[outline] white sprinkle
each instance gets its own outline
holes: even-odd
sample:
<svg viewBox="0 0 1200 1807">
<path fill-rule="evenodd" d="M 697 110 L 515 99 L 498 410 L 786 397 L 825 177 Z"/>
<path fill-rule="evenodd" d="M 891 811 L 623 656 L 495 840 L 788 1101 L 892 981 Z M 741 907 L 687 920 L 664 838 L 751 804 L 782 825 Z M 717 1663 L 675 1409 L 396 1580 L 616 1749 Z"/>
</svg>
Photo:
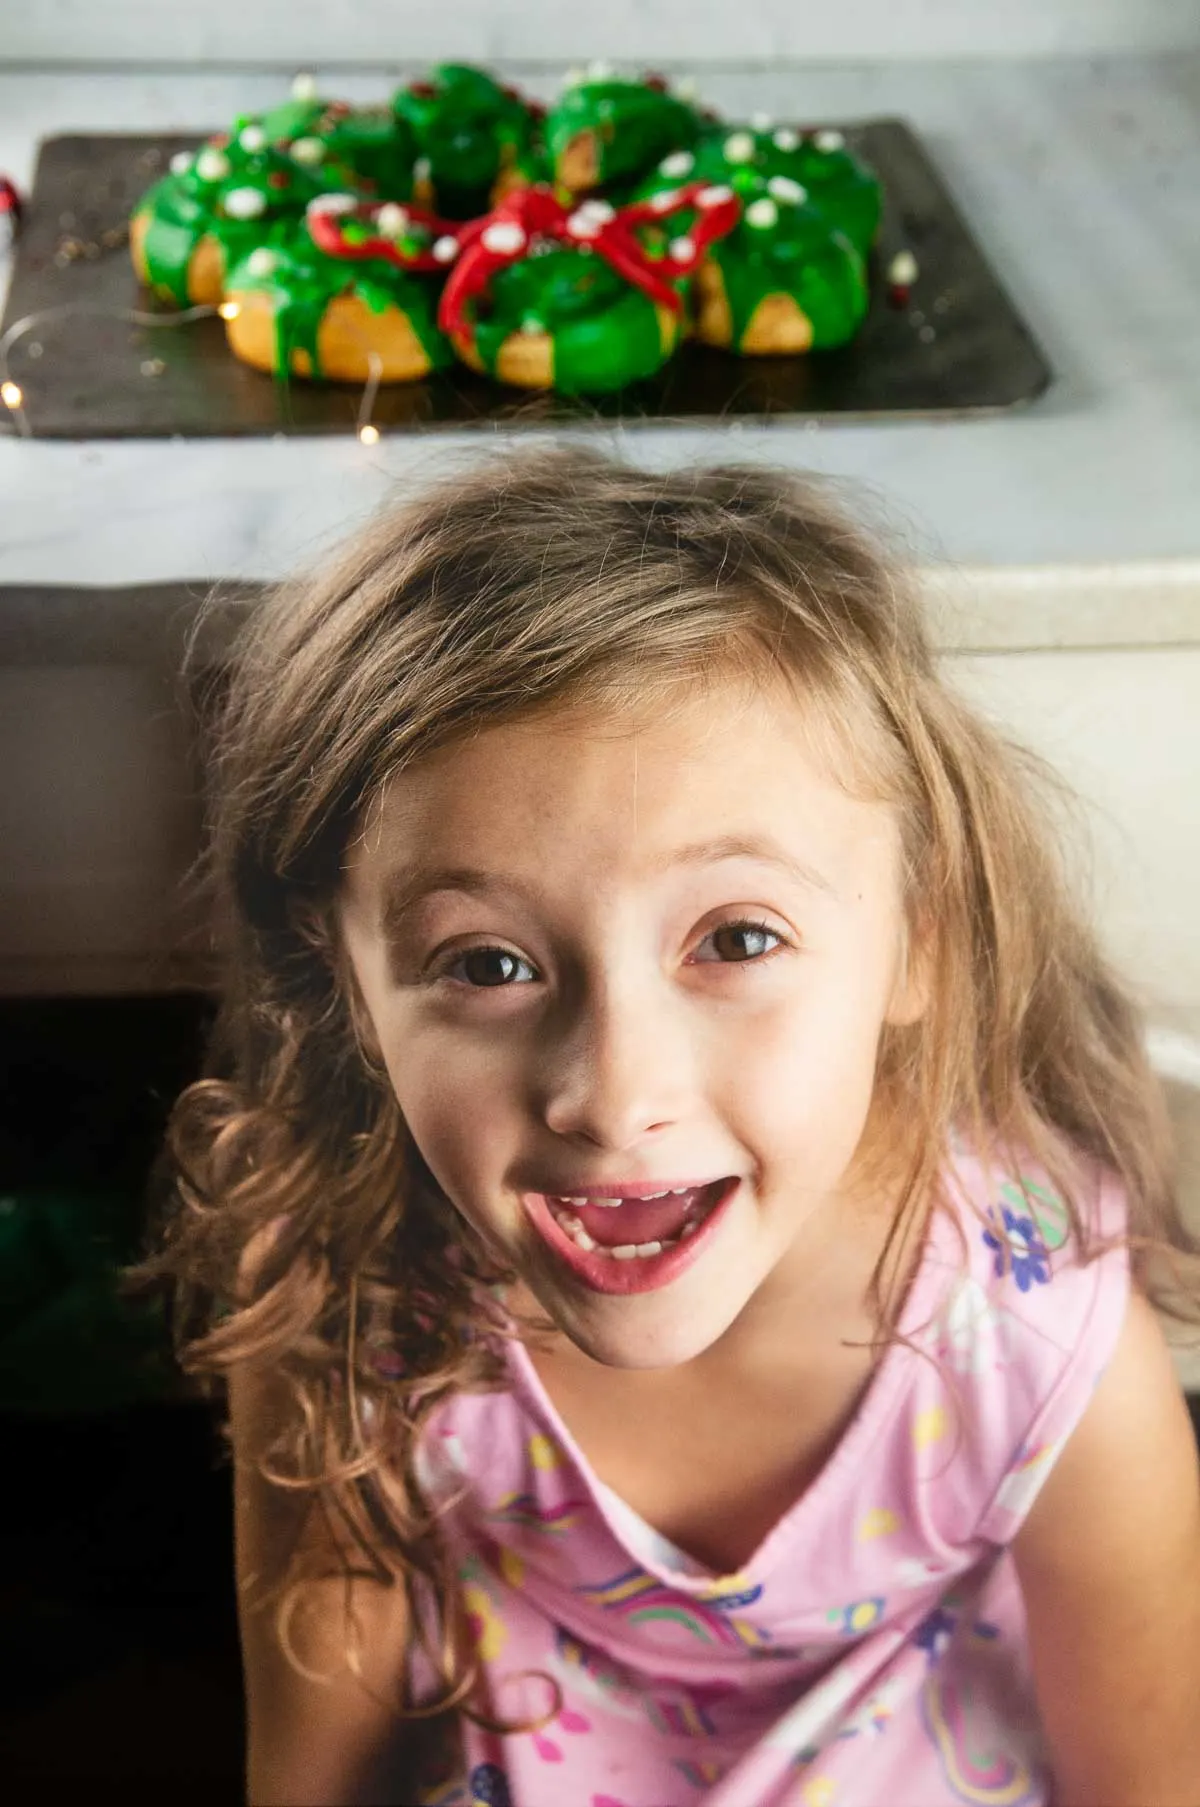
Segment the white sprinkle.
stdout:
<svg viewBox="0 0 1200 1807">
<path fill-rule="evenodd" d="M 586 79 L 590 82 L 600 83 L 611 80 L 615 73 L 613 65 L 609 62 L 601 59 L 591 61 L 587 66 Z"/>
<path fill-rule="evenodd" d="M 726 185 L 715 185 L 706 188 L 700 192 L 697 198 L 698 204 L 704 208 L 713 208 L 725 204 L 734 198 L 734 190 Z"/>
<path fill-rule="evenodd" d="M 405 208 L 394 202 L 389 202 L 380 207 L 374 222 L 377 233 L 382 237 L 390 239 L 398 239 L 405 233 L 409 225 L 409 214 Z"/>
<path fill-rule="evenodd" d="M 774 122 L 772 115 L 763 111 L 757 111 L 751 115 L 751 124 L 756 132 L 768 132 L 772 127 Z"/>
<path fill-rule="evenodd" d="M 485 229 L 481 236 L 480 243 L 488 250 L 499 255 L 512 255 L 521 251 L 526 245 L 527 237 L 522 227 L 515 222 L 501 220 L 494 223 Z"/>
<path fill-rule="evenodd" d="M 600 236 L 602 229 L 601 224 L 585 215 L 580 209 L 568 217 L 566 224 L 568 231 L 573 238 L 584 241 L 593 240 Z"/>
<path fill-rule="evenodd" d="M 326 147 L 320 139 L 310 136 L 296 139 L 291 144 L 288 152 L 294 162 L 306 167 L 312 167 L 323 161 L 326 153 Z"/>
<path fill-rule="evenodd" d="M 191 154 L 185 151 L 180 151 L 170 158 L 169 168 L 173 174 L 182 175 L 191 170 L 193 162 Z"/>
<path fill-rule="evenodd" d="M 895 254 L 887 267 L 887 278 L 890 283 L 900 286 L 910 286 L 916 279 L 919 273 L 919 266 L 912 250 L 904 249 Z"/>
<path fill-rule="evenodd" d="M 651 197 L 650 202 L 651 209 L 657 213 L 666 213 L 671 211 L 679 204 L 680 192 L 676 189 L 669 189 L 661 192 Z"/>
<path fill-rule="evenodd" d="M 800 138 L 797 132 L 789 128 L 782 128 L 774 132 L 772 142 L 776 148 L 785 152 L 791 152 L 799 148 Z"/>
<path fill-rule="evenodd" d="M 267 247 L 260 246 L 253 251 L 246 260 L 246 272 L 252 277 L 262 277 L 270 275 L 277 267 L 278 259 L 275 253 Z"/>
<path fill-rule="evenodd" d="M 745 163 L 753 160 L 757 151 L 753 134 L 746 131 L 732 133 L 725 141 L 722 148 L 725 160 L 735 163 Z"/>
<path fill-rule="evenodd" d="M 457 258 L 460 248 L 458 241 L 450 234 L 437 238 L 432 247 L 432 256 L 440 263 L 450 263 Z"/>
<path fill-rule="evenodd" d="M 352 211 L 360 204 L 357 196 L 343 192 L 331 192 L 314 197 L 309 203 L 306 211 L 310 214 L 328 213 L 337 214 Z"/>
<path fill-rule="evenodd" d="M 778 208 L 773 200 L 763 197 L 748 205 L 745 214 L 745 220 L 750 226 L 760 229 L 771 228 L 778 223 Z"/>
<path fill-rule="evenodd" d="M 769 194 L 777 199 L 796 205 L 802 204 L 808 199 L 807 191 L 802 184 L 787 176 L 777 175 L 770 178 L 767 185 Z"/>
<path fill-rule="evenodd" d="M 693 77 L 688 76 L 680 79 L 674 86 L 672 91 L 676 97 L 686 102 L 692 102 L 696 100 L 699 90 L 697 80 Z"/>
<path fill-rule="evenodd" d="M 432 162 L 426 155 L 416 159 L 413 166 L 413 177 L 414 183 L 421 184 L 427 183 L 431 178 L 432 170 Z"/>
<path fill-rule="evenodd" d="M 602 225 L 611 222 L 615 217 L 615 209 L 608 201 L 598 198 L 584 200 L 576 211 L 581 216 L 593 220 Z"/>
<path fill-rule="evenodd" d="M 252 124 L 246 127 L 240 132 L 238 140 L 240 147 L 245 151 L 252 154 L 262 151 L 266 144 L 266 133 L 260 125 Z"/>
<path fill-rule="evenodd" d="M 301 72 L 296 75 L 291 85 L 291 94 L 294 99 L 303 102 L 310 102 L 316 99 L 318 90 L 315 76 L 310 72 Z"/>
<path fill-rule="evenodd" d="M 845 142 L 844 135 L 838 130 L 823 130 L 816 133 L 813 141 L 817 149 L 825 153 L 830 153 L 838 151 L 844 148 Z"/>
<path fill-rule="evenodd" d="M 696 245 L 694 240 L 688 237 L 679 237 L 671 241 L 668 247 L 669 254 L 674 261 L 681 263 L 687 263 L 693 260 L 696 254 Z"/>
<path fill-rule="evenodd" d="M 208 146 L 201 149 L 196 159 L 195 166 L 197 175 L 205 182 L 220 182 L 229 176 L 231 167 L 228 159 L 220 147 Z"/>
<path fill-rule="evenodd" d="M 224 213 L 230 218 L 240 220 L 247 220 L 259 217 L 268 210 L 266 196 L 260 190 L 250 187 L 241 187 L 229 191 L 223 198 L 222 205 Z"/>
<path fill-rule="evenodd" d="M 665 157 L 658 166 L 658 172 L 669 179 L 676 180 L 686 176 L 693 170 L 695 160 L 693 154 L 685 150 L 680 150 Z"/>
</svg>

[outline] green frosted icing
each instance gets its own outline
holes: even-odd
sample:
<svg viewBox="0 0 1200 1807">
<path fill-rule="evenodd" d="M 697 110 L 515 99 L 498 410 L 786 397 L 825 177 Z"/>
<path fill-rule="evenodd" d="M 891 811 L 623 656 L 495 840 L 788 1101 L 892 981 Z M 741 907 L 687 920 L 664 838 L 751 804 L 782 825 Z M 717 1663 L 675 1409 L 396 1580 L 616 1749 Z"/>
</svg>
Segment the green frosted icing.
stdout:
<svg viewBox="0 0 1200 1807">
<path fill-rule="evenodd" d="M 861 326 L 870 305 L 865 261 L 878 230 L 883 192 L 875 175 L 834 137 L 806 136 L 785 127 L 763 130 L 732 124 L 708 130 L 689 151 L 670 154 L 636 190 L 639 199 L 699 180 L 731 187 L 743 204 L 743 219 L 731 233 L 708 253 L 720 270 L 730 308 L 733 346 L 736 350 L 760 302 L 769 294 L 789 294 L 812 323 L 814 350 L 845 344 Z M 691 216 L 674 216 L 669 230 L 685 233 Z"/>
<path fill-rule="evenodd" d="M 380 259 L 347 260 L 331 256 L 317 248 L 303 224 L 270 247 L 272 262 L 268 269 L 263 258 L 253 270 L 245 260 L 230 270 L 226 284 L 232 292 L 266 294 L 274 309 L 276 336 L 276 370 L 282 374 L 289 372 L 292 353 L 298 350 L 308 353 L 314 379 L 322 376 L 318 351 L 318 331 L 325 308 L 336 296 L 353 295 L 377 314 L 394 305 L 404 310 L 434 369 L 445 368 L 454 361 L 452 348 L 436 326 L 437 299 L 443 279 L 399 269 Z"/>
<path fill-rule="evenodd" d="M 812 325 L 812 349 L 827 349 L 847 342 L 861 326 L 870 302 L 862 258 L 844 234 L 830 230 L 825 219 L 815 208 L 796 208 L 787 215 L 782 207 L 779 228 L 767 232 L 742 224 L 709 253 L 721 270 L 730 311 L 734 346 L 738 346 L 760 302 L 769 294 L 790 294 Z"/>
<path fill-rule="evenodd" d="M 600 184 L 630 182 L 644 176 L 656 161 L 671 151 L 692 146 L 703 128 L 701 116 L 691 104 L 663 89 L 643 83 L 608 80 L 586 80 L 565 88 L 544 119 L 543 136 L 552 169 L 573 140 L 583 132 L 595 133 L 598 155 Z"/>
<path fill-rule="evenodd" d="M 186 306 L 187 270 L 199 239 L 212 236 L 220 245 L 226 270 L 256 246 L 277 236 L 276 227 L 299 221 L 312 198 L 335 189 L 363 194 L 363 198 L 406 199 L 411 192 L 412 139 L 406 128 L 394 121 L 388 109 L 341 111 L 324 103 L 292 101 L 260 119 L 239 117 L 229 135 L 211 140 L 183 168 L 160 179 L 139 202 L 134 214 L 150 216 L 144 252 L 152 286 Z M 321 142 L 323 152 L 315 162 L 298 161 L 289 148 L 297 139 Z M 260 197 L 261 209 L 247 219 L 237 209 L 248 193 Z"/>
<path fill-rule="evenodd" d="M 417 156 L 427 159 L 438 211 L 450 219 L 468 219 L 488 210 L 493 186 L 504 168 L 515 166 L 531 177 L 540 173 L 535 143 L 536 114 L 521 98 L 481 70 L 460 64 L 441 64 L 433 69 L 428 80 L 398 90 L 392 101 L 393 114 L 411 134 Z"/>
<path fill-rule="evenodd" d="M 485 367 L 493 372 L 504 340 L 522 328 L 550 333 L 554 343 L 553 383 L 563 393 L 601 393 L 615 390 L 654 374 L 665 362 L 656 307 L 643 293 L 627 284 L 597 253 L 562 245 L 511 265 L 494 276 L 489 303 L 476 324 L 476 345 Z"/>
<path fill-rule="evenodd" d="M 134 217 L 149 216 L 144 253 L 151 286 L 186 306 L 188 263 L 200 239 L 211 236 L 220 245 L 226 269 L 256 246 L 264 243 L 281 222 L 296 221 L 323 186 L 321 180 L 269 144 L 258 150 L 245 150 L 236 133 L 255 122 L 239 120 L 230 140 L 213 140 L 188 161 L 186 169 L 175 170 L 155 183 L 138 204 Z M 238 204 L 248 196 L 258 198 L 259 210 L 246 217 Z"/>
<path fill-rule="evenodd" d="M 411 197 L 413 164 L 418 152 L 412 127 L 386 105 L 355 109 L 337 101 L 292 99 L 262 116 L 261 124 L 271 143 L 285 147 L 302 140 L 315 141 L 322 149 L 320 163 L 309 166 L 319 172 L 324 189 L 344 188 L 369 194 L 375 199 L 405 201 Z"/>
</svg>

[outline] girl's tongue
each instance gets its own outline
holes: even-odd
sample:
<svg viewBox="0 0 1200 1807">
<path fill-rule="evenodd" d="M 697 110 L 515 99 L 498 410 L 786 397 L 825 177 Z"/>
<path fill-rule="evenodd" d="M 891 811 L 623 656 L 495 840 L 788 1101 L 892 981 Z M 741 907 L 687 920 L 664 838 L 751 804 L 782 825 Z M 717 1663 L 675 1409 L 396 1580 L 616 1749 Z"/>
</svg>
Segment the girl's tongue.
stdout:
<svg viewBox="0 0 1200 1807">
<path fill-rule="evenodd" d="M 618 1204 L 572 1204 L 566 1199 L 551 1199 L 560 1210 L 569 1210 L 578 1220 L 595 1243 L 604 1247 L 616 1247 L 677 1239 L 688 1217 L 713 1191 L 713 1187 L 701 1187 L 655 1199 L 624 1199 Z"/>
</svg>

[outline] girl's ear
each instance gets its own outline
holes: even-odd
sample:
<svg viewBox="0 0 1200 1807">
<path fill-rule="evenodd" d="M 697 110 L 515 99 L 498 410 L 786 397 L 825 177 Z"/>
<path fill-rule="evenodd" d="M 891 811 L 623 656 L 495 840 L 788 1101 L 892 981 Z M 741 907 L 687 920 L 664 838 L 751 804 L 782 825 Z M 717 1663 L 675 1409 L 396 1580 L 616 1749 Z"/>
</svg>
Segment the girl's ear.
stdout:
<svg viewBox="0 0 1200 1807">
<path fill-rule="evenodd" d="M 911 1026 L 923 1018 L 931 1001 L 934 960 L 934 937 L 933 926 L 927 911 L 922 910 L 905 917 L 896 978 L 885 1019 L 888 1024 L 895 1027 Z"/>
</svg>

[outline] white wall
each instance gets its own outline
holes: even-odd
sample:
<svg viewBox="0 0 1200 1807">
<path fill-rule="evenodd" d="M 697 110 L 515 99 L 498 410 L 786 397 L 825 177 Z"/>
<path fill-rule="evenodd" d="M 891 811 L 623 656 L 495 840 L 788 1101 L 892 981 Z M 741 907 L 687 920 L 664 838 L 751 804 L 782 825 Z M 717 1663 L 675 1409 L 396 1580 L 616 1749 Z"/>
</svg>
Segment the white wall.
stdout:
<svg viewBox="0 0 1200 1807">
<path fill-rule="evenodd" d="M 674 66 L 786 58 L 796 61 L 1121 54 L 1200 47 L 1200 7 L 1192 0 L 840 0 L 616 0 L 591 8 L 564 5 L 562 0 L 463 0 L 441 7 L 405 0 L 210 0 L 194 6 L 152 0 L 0 0 L 0 62 L 263 64 L 288 67 L 376 62 L 405 65 L 440 58 L 494 62 L 571 62 L 597 57 Z"/>
</svg>

